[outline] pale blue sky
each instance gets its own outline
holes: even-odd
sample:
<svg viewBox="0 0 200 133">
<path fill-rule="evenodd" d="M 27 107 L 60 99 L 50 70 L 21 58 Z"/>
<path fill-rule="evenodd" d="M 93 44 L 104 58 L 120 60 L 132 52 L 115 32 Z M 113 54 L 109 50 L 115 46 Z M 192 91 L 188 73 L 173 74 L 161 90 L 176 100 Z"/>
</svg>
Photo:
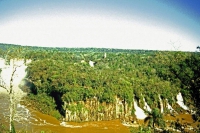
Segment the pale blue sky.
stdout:
<svg viewBox="0 0 200 133">
<path fill-rule="evenodd" d="M 112 48 L 135 49 L 173 50 L 194 51 L 199 44 L 200 40 L 199 36 L 200 34 L 200 4 L 199 0 L 169 0 L 167 1 L 159 0 L 84 0 L 20 0 L 0 0 L 0 43 L 9 43 L 25 45 L 62 47 L 101 47 Z"/>
</svg>

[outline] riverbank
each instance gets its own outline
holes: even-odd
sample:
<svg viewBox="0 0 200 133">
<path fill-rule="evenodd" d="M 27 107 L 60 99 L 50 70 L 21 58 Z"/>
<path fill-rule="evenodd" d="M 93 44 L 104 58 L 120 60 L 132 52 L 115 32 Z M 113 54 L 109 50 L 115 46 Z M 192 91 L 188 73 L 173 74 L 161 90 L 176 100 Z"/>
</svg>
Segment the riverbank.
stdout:
<svg viewBox="0 0 200 133">
<path fill-rule="evenodd" d="M 16 103 L 17 109 L 18 111 L 17 116 L 15 119 L 17 129 L 20 129 L 20 127 L 26 127 L 25 130 L 30 130 L 30 132 L 40 132 L 43 130 L 49 130 L 55 132 L 62 132 L 66 130 L 66 132 L 89 132 L 87 131 L 96 132 L 126 132 L 128 128 L 125 126 L 138 126 L 143 124 L 145 123 L 141 123 L 137 122 L 134 124 L 128 123 L 122 124 L 120 120 L 100 121 L 84 122 L 80 123 L 66 122 L 60 122 L 54 118 L 47 115 L 42 114 L 39 112 L 28 108 L 23 105 L 22 105 L 17 101 Z M 15 95 L 15 97 L 19 97 L 19 98 L 15 99 L 20 101 L 20 99 L 23 95 L 21 94 L 26 94 L 21 91 L 18 86 L 21 80 L 25 77 L 26 73 L 25 72 L 26 66 L 23 64 L 21 64 L 16 70 L 14 77 L 13 83 L 13 87 Z M 169 118 L 165 118 L 166 121 L 169 126 L 172 122 L 173 122 L 182 128 L 186 123 L 186 128 L 190 128 L 190 124 L 193 129 L 196 125 L 189 114 L 184 114 L 184 116 L 179 115 L 175 116 L 169 116 Z M 11 81 L 11 77 L 13 69 L 12 70 L 12 65 L 8 66 L 4 65 L 2 71 L 1 76 L 5 82 L 8 87 L 9 85 L 9 81 Z M 1 110 L 3 114 L 1 118 L 5 118 L 5 123 L 8 118 L 9 100 L 7 101 L 2 100 L 1 102 L 2 108 Z M 140 115 L 138 114 L 142 112 L 142 109 L 137 109 L 140 107 L 138 106 L 135 101 L 134 106 L 136 110 L 136 115 L 138 116 Z M 177 97 L 177 99 L 181 106 L 183 103 L 182 97 L 179 101 Z M 36 98 L 39 100 L 38 101 L 34 103 L 41 103 L 41 98 Z M 142 117 L 137 117 L 138 119 L 141 118 L 145 118 L 146 116 L 147 115 L 142 115 Z M 1 88 L 0 87 L 1 91 L 7 92 L 4 90 L 6 89 Z M 163 110 L 163 104 L 161 104 L 161 110 Z M 123 102 L 119 102 L 120 105 L 123 105 Z M 160 103 L 162 103 L 162 99 L 159 99 Z M 47 99 L 47 101 L 51 103 L 51 101 Z M 174 107 L 172 107 L 176 110 L 178 108 Z M 32 103 L 31 107 L 35 106 Z M 23 62 L 19 61 L 19 64 Z M 90 104 L 91 107 L 94 104 Z M 104 111 L 102 114 L 106 114 Z M 179 119 L 178 123 L 177 119 Z M 131 120 L 127 120 L 128 122 Z M 72 116 L 72 114 L 69 115 Z M 5 109 L 7 110 L 2 110 Z M 51 109 L 46 109 L 49 110 Z M 188 117 L 183 117 L 186 116 Z M 135 121 L 130 121 L 133 122 Z M 171 125 L 174 126 L 176 125 Z M 123 129 L 122 131 L 120 130 Z"/>
<path fill-rule="evenodd" d="M 129 130 L 132 128 L 139 130 L 139 127 L 142 127 L 147 126 L 147 122 L 145 125 L 144 120 L 137 120 L 137 122 L 133 123 L 123 122 L 118 119 L 119 120 L 101 121 L 81 122 L 61 122 L 56 119 L 55 118 L 48 115 L 43 114 L 38 111 L 32 110 L 34 109 L 29 109 L 33 116 L 38 116 L 41 118 L 36 121 L 41 122 L 32 130 L 36 131 L 40 131 L 38 129 L 46 131 L 52 131 L 60 133 L 60 132 L 64 131 L 69 132 L 73 132 L 75 133 L 79 131 L 80 132 L 86 132 L 88 131 L 101 133 L 104 132 L 114 132 L 118 133 L 123 131 L 123 132 L 127 131 L 127 133 L 131 131 Z M 179 124 L 184 128 L 183 130 L 188 132 L 190 133 L 194 133 L 197 131 L 197 127 L 200 123 L 193 120 L 192 115 L 188 114 L 178 114 L 174 116 L 168 114 L 164 116 L 164 119 L 166 123 L 166 129 L 176 132 L 181 132 L 180 127 L 175 127 L 175 123 Z M 42 125 L 41 127 L 37 127 L 38 125 Z M 162 129 L 158 129 L 156 130 L 160 130 Z"/>
<path fill-rule="evenodd" d="M 44 131 L 48 133 L 53 133 L 51 132 L 57 133 L 61 133 L 65 132 L 72 133 L 86 133 L 90 132 L 95 133 L 112 133 L 110 132 L 117 133 L 130 133 L 129 128 L 125 126 L 118 120 L 105 121 L 85 122 L 78 123 L 74 122 L 61 122 L 57 120 L 57 119 L 53 117 L 39 112 L 29 108 L 28 109 L 24 106 L 20 104 L 17 104 L 17 110 L 16 115 L 18 119 L 15 119 L 15 125 L 16 131 L 20 131 L 24 130 L 25 131 L 37 133 L 41 133 L 41 131 Z M 0 108 L 1 112 L 0 113 L 1 123 L 8 127 L 8 112 L 9 102 L 8 95 L 0 93 Z M 18 116 L 22 114 L 21 118 Z M 23 117 L 25 119 L 20 119 Z"/>
</svg>

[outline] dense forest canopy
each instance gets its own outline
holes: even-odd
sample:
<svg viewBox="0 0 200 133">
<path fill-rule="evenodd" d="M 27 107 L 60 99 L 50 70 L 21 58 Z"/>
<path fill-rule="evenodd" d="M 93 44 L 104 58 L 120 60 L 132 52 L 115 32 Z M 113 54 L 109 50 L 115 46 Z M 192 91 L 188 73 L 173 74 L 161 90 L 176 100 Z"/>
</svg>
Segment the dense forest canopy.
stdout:
<svg viewBox="0 0 200 133">
<path fill-rule="evenodd" d="M 200 107 L 200 52 L 162 51 L 132 50 L 85 48 L 56 48 L 34 47 L 29 47 L 25 46 L 0 44 L 1 50 L 1 57 L 5 57 L 6 51 L 12 47 L 20 47 L 22 50 L 21 58 L 33 60 L 28 66 L 26 79 L 33 84 L 32 91 L 29 95 L 29 99 L 37 101 L 40 97 L 40 101 L 46 106 L 46 113 L 50 113 L 47 109 L 55 108 L 59 110 L 62 115 L 63 113 L 63 101 L 69 103 L 81 101 L 96 97 L 101 102 L 111 103 L 115 102 L 115 97 L 122 99 L 129 104 L 132 102 L 133 98 L 137 100 L 145 98 L 145 99 L 149 106 L 153 108 L 159 106 L 159 96 L 164 100 L 166 98 L 171 105 L 176 104 L 176 96 L 180 91 L 184 98 L 186 105 L 192 109 L 197 110 L 197 112 Z M 89 61 L 95 62 L 94 68 L 89 65 Z M 144 104 L 141 100 L 140 105 Z M 105 52 L 108 56 L 104 56 Z M 43 111 L 45 112 L 45 107 Z"/>
</svg>

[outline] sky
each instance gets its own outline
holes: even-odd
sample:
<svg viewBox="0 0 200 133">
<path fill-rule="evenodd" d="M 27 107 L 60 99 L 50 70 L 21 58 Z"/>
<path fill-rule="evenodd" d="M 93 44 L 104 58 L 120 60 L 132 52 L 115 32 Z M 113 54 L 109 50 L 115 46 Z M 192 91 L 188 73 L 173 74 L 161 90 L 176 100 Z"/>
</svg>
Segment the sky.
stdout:
<svg viewBox="0 0 200 133">
<path fill-rule="evenodd" d="M 0 43 L 17 44 L 31 46 L 58 47 L 85 47 L 108 48 L 131 49 L 160 50 L 196 51 L 196 47 L 200 45 L 200 0 L 0 0 Z"/>
</svg>

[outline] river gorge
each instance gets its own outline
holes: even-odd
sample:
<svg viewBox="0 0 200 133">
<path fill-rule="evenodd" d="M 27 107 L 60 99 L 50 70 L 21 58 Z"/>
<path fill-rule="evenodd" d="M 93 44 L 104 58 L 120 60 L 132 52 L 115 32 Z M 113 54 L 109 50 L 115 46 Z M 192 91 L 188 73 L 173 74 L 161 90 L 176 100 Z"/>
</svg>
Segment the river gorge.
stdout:
<svg viewBox="0 0 200 133">
<path fill-rule="evenodd" d="M 85 101 L 87 102 L 79 101 L 88 108 L 86 112 L 81 108 L 82 118 L 79 116 L 77 111 L 73 112 L 65 108 L 66 115 L 63 121 L 59 121 L 51 116 L 43 114 L 40 112 L 33 110 L 29 104 L 25 106 L 20 104 L 21 98 L 27 94 L 19 88 L 19 84 L 26 75 L 25 70 L 27 67 L 23 60 L 14 61 L 18 66 L 15 73 L 13 82 L 13 86 L 15 95 L 15 126 L 17 131 L 42 132 L 40 131 L 51 132 L 59 132 L 57 133 L 66 132 L 71 132 L 75 133 L 82 132 L 90 132 L 99 133 L 101 132 L 108 133 L 112 132 L 117 133 L 130 133 L 129 126 L 138 127 L 144 125 L 144 120 L 147 116 L 144 110 L 151 111 L 151 109 L 144 99 L 142 99 L 144 103 L 144 107 L 139 106 L 138 101 L 133 99 L 131 106 L 129 106 L 122 100 L 116 97 L 116 103 L 111 105 L 104 103 L 99 103 L 95 97 L 91 100 Z M 187 124 L 185 128 L 190 132 L 193 132 L 193 129 L 196 128 L 199 123 L 194 121 L 191 114 L 192 110 L 189 109 L 184 103 L 181 93 L 178 93 L 176 98 L 177 100 L 176 106 L 178 106 L 184 111 L 181 113 L 175 113 L 175 115 L 166 114 L 164 118 L 170 130 L 175 130 L 170 126 L 170 122 L 179 120 L 182 125 Z M 0 118 L 0 122 L 8 128 L 9 118 L 9 98 L 4 88 L 0 88 Z M 10 65 L 5 65 L 5 61 L 1 58 L 0 63 L 2 69 L 1 74 L 2 79 L 8 87 L 10 80 L 10 75 L 12 75 L 12 66 L 15 66 L 12 63 L 13 60 L 11 60 Z M 176 108 L 174 108 L 165 100 L 161 99 L 159 95 L 158 96 L 160 105 L 160 109 L 162 113 L 167 108 L 168 110 L 176 112 Z M 101 112 L 95 112 L 100 106 L 105 108 Z M 77 105 L 77 103 L 71 103 L 71 105 Z M 136 111 L 131 112 L 132 107 Z M 177 130 L 178 133 L 181 130 Z M 27 61 L 26 63 L 31 62 Z"/>
<path fill-rule="evenodd" d="M 115 133 L 121 133 L 121 132 L 125 133 L 129 133 L 129 131 L 128 127 L 124 126 L 119 120 L 103 121 L 95 122 L 83 122 L 79 123 L 71 122 L 66 122 L 66 123 L 59 121 L 56 119 L 48 115 L 43 114 L 37 111 L 31 110 L 33 109 L 28 109 L 24 106 L 19 103 L 17 105 L 15 117 L 15 126 L 17 131 L 25 131 L 37 133 L 40 133 L 41 131 L 50 132 L 63 133 L 61 132 L 76 133 L 83 132 L 103 133 L 101 132 L 108 133 L 112 132 Z M 8 127 L 8 123 L 9 101 L 7 95 L 1 93 L 0 98 L 0 111 L 1 109 L 0 116 L 0 120 L 2 124 L 6 125 L 6 127 Z"/>
<path fill-rule="evenodd" d="M 138 126 L 143 124 L 144 122 L 143 120 L 139 120 L 135 123 L 131 125 L 119 120 L 119 119 L 107 121 L 103 121 L 81 122 L 65 122 L 59 121 L 53 117 L 48 115 L 43 114 L 37 111 L 27 108 L 19 103 L 17 103 L 16 110 L 17 110 L 15 116 L 15 127 L 17 131 L 26 131 L 30 132 L 39 133 L 42 131 L 49 132 L 54 132 L 59 133 L 66 132 L 77 133 L 81 132 L 85 133 L 87 132 L 100 133 L 104 132 L 105 133 L 112 133 L 110 132 L 117 133 L 130 133 L 129 126 L 138 127 Z M 9 101 L 8 96 L 5 94 L 1 94 L 0 97 L 0 108 L 1 112 L 0 113 L 1 123 L 7 126 L 8 128 L 8 123 Z M 188 125 L 188 131 L 192 132 L 193 127 L 196 127 L 198 123 L 194 122 L 191 115 L 187 114 L 180 114 L 175 117 L 167 115 L 165 116 L 165 120 L 168 121 L 176 121 L 176 119 L 180 119 L 182 123 L 186 123 L 190 125 L 189 127 Z"/>
<path fill-rule="evenodd" d="M 128 128 L 125 126 L 118 120 L 107 121 L 91 122 L 76 123 L 74 122 L 62 122 L 48 115 L 43 114 L 39 112 L 20 104 L 21 98 L 26 95 L 19 87 L 20 82 L 24 78 L 26 74 L 25 70 L 27 66 L 26 65 L 23 60 L 19 60 L 15 61 L 15 64 L 12 64 L 12 61 L 10 61 L 10 65 L 5 65 L 5 61 L 4 59 L 0 59 L 1 74 L 2 80 L 1 79 L 1 84 L 6 84 L 4 85 L 9 86 L 10 79 L 12 74 L 12 67 L 18 65 L 18 66 L 14 75 L 13 85 L 15 98 L 15 115 L 14 119 L 15 123 L 15 127 L 17 131 L 26 131 L 40 133 L 41 131 L 50 132 L 55 132 L 59 133 L 64 132 L 74 132 L 72 133 L 81 132 L 94 132 L 98 133 L 102 132 L 107 133 L 113 132 L 118 133 L 125 132 L 123 133 L 129 132 Z M 0 124 L 6 125 L 6 129 L 8 129 L 9 119 L 9 97 L 5 89 L 0 87 Z"/>
</svg>

